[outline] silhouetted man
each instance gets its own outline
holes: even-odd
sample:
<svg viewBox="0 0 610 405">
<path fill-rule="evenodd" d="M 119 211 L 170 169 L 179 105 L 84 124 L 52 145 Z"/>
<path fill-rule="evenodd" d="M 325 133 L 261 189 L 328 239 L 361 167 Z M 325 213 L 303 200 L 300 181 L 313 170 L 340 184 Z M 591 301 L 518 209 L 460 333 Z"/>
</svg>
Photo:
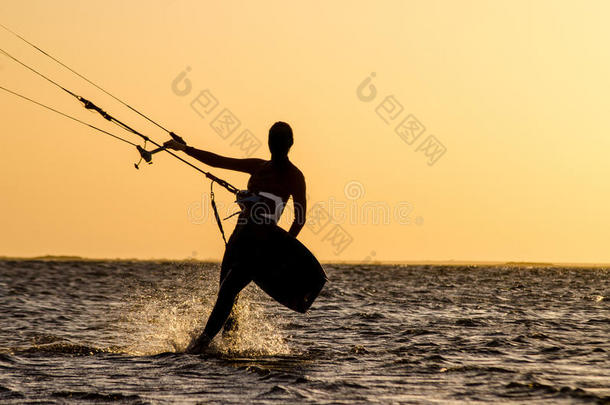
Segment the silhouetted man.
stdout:
<svg viewBox="0 0 610 405">
<path fill-rule="evenodd" d="M 275 226 L 288 200 L 292 195 L 294 206 L 294 220 L 288 232 L 295 238 L 305 224 L 306 200 L 305 179 L 302 173 L 288 158 L 288 153 L 293 143 L 293 134 L 290 126 L 283 122 L 276 122 L 269 130 L 268 144 L 271 154 L 271 160 L 253 158 L 239 159 L 225 157 L 191 147 L 172 140 L 164 144 L 166 148 L 183 151 L 209 166 L 244 172 L 251 174 L 247 189 L 249 193 L 237 197 L 243 210 L 239 216 L 237 225 L 228 241 L 221 267 L 220 286 L 216 302 L 202 334 L 188 346 L 187 353 L 200 353 L 211 341 L 227 321 L 236 298 L 241 290 L 253 280 L 252 271 L 256 264 L 251 261 L 262 254 L 271 254 L 273 246 L 264 246 L 265 235 L 270 226 Z"/>
</svg>

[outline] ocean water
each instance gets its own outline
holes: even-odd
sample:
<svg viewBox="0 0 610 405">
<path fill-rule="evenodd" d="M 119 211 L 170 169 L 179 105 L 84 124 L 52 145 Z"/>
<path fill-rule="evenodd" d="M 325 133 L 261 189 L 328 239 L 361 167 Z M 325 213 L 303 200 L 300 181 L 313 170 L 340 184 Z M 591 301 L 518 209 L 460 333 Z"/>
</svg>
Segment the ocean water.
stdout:
<svg viewBox="0 0 610 405">
<path fill-rule="evenodd" d="M 212 403 L 225 404 L 344 403 L 421 404 L 444 403 L 610 403 L 610 269 L 561 268 L 338 265 L 325 265 L 330 280 L 308 315 L 293 313 L 272 301 L 253 284 L 243 291 L 237 307 L 238 329 L 217 337 L 209 354 L 199 356 L 182 353 L 192 337 L 201 329 L 214 301 L 218 282 L 219 264 L 192 262 L 0 260 L 0 403 Z"/>
</svg>

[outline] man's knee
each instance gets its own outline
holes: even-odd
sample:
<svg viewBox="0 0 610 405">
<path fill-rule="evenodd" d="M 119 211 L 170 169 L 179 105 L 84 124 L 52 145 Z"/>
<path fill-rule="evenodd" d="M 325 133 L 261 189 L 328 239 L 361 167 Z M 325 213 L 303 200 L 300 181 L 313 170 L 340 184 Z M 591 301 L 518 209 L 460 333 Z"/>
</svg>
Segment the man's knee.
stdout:
<svg viewBox="0 0 610 405">
<path fill-rule="evenodd" d="M 246 277 L 239 269 L 233 268 L 229 270 L 225 276 L 221 281 L 219 290 L 219 294 L 227 294 L 232 296 L 236 296 L 252 279 L 248 277 Z"/>
<path fill-rule="evenodd" d="M 235 301 L 238 295 L 242 288 L 238 288 L 238 286 L 234 284 L 230 283 L 223 282 L 219 289 L 218 296 L 219 301 L 227 302 L 231 301 L 231 305 Z"/>
</svg>

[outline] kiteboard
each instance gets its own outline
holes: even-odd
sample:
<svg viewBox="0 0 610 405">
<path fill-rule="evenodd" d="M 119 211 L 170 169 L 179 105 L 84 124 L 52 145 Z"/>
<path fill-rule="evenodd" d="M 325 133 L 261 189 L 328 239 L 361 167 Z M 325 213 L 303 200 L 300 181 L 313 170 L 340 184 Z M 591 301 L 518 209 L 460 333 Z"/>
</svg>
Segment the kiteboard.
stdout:
<svg viewBox="0 0 610 405">
<path fill-rule="evenodd" d="M 320 293 L 328 279 L 322 267 L 319 262 L 306 246 L 277 225 L 266 225 L 264 226 L 248 226 L 244 229 L 237 231 L 237 238 L 231 237 L 228 248 L 236 253 L 224 258 L 230 261 L 237 256 L 241 256 L 237 261 L 244 263 L 244 255 L 247 255 L 247 266 L 255 284 L 271 297 L 281 304 L 299 313 L 306 313 Z M 230 266 L 230 263 L 223 263 Z"/>
</svg>

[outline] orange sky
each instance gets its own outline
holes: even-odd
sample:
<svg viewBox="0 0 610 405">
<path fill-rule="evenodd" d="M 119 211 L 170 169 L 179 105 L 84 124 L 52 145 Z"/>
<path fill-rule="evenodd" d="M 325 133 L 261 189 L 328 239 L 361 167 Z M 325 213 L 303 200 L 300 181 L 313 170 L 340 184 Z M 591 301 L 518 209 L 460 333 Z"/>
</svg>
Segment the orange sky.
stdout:
<svg viewBox="0 0 610 405">
<path fill-rule="evenodd" d="M 246 128 L 263 144 L 253 155 L 267 158 L 266 131 L 279 119 L 291 123 L 296 137 L 290 159 L 306 174 L 310 208 L 317 203 L 330 218 L 322 224 L 309 223 L 299 237 L 321 260 L 452 260 L 610 262 L 606 241 L 610 233 L 609 206 L 610 86 L 609 3 L 601 1 L 474 1 L 288 2 L 112 1 L 98 4 L 78 1 L 4 1 L 0 3 L 0 21 L 181 136 L 194 146 L 235 157 L 245 156 L 236 141 Z M 208 181 L 168 155 L 155 155 L 154 164 L 136 171 L 132 164 L 138 157 L 135 149 L 0 91 L 1 124 L 0 191 L 0 255 L 17 256 L 64 254 L 111 258 L 221 258 L 223 245 L 207 205 Z M 0 30 L 0 46 L 160 142 L 168 137 L 160 130 L 5 32 Z M 95 114 L 84 110 L 74 99 L 0 55 L 0 84 L 117 133 L 122 132 Z M 217 114 L 226 107 L 242 124 L 225 139 L 209 126 Z M 410 145 L 394 131 L 398 124 L 414 116 L 425 129 Z M 218 101 L 216 109 L 201 117 L 190 105 L 204 89 Z M 191 91 L 185 96 L 176 95 L 171 83 L 188 66 Z M 374 71 L 375 98 L 367 102 L 357 95 L 357 87 Z M 213 168 L 213 173 L 245 188 L 247 176 Z M 432 134 L 446 153 L 427 157 L 422 150 Z M 219 188 L 216 195 L 225 212 L 233 212 L 230 195 Z M 343 244 L 336 241 L 337 232 L 344 232 Z"/>
</svg>

